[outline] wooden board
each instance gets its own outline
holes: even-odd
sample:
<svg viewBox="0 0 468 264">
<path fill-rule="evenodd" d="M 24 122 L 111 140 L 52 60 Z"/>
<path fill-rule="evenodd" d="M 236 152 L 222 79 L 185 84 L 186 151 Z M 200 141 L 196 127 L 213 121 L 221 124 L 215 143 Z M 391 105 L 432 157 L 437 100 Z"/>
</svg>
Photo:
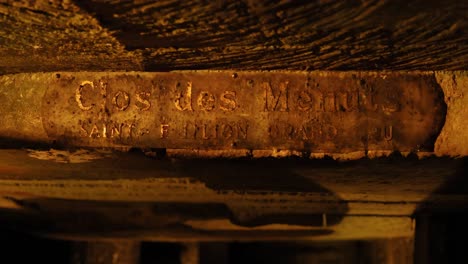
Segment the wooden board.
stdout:
<svg viewBox="0 0 468 264">
<path fill-rule="evenodd" d="M 465 210 L 468 206 L 466 194 L 466 160 L 431 158 L 420 160 L 416 158 L 398 158 L 345 162 L 313 160 L 182 160 L 178 159 L 160 160 L 137 153 L 119 153 L 2 150 L 0 187 L 3 222 L 7 226 L 14 222 L 14 226 L 41 233 L 63 237 L 90 238 L 134 237 L 158 240 L 175 240 L 200 239 L 213 240 L 246 239 L 339 239 L 413 236 L 414 229 L 412 217 L 416 212 L 457 212 Z"/>
<path fill-rule="evenodd" d="M 295 1 L 291 2 L 269 1 L 229 1 L 205 3 L 201 1 L 108 1 L 87 0 L 83 1 L 8 1 L 0 4 L 0 73 L 76 70 L 134 70 L 157 71 L 197 69 L 211 69 L 262 70 L 281 69 L 302 70 L 309 69 L 332 70 L 458 70 L 467 69 L 468 64 L 468 15 L 466 1 L 451 0 L 447 1 L 403 1 Z"/>
<path fill-rule="evenodd" d="M 199 150 L 251 151 L 276 149 L 300 152 L 307 156 L 311 153 L 363 153 L 383 151 L 417 152 L 422 151 L 433 152 L 435 142 L 443 127 L 447 108 L 443 96 L 443 90 L 433 73 L 377 72 L 262 72 L 197 71 L 191 72 L 152 73 L 142 72 L 128 73 L 76 72 L 6 75 L 0 78 L 0 94 L 5 102 L 0 108 L 2 127 L 0 131 L 0 137 L 70 147 L 88 147 Z"/>
</svg>

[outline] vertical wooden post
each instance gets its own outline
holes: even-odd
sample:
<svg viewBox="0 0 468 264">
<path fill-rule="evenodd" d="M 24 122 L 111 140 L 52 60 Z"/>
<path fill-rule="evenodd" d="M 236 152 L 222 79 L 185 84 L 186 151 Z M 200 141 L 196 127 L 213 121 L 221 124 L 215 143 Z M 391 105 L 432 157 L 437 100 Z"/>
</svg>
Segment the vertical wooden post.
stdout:
<svg viewBox="0 0 468 264">
<path fill-rule="evenodd" d="M 396 238 L 376 240 L 366 241 L 360 242 L 359 259 L 360 259 L 359 263 L 368 264 L 378 263 L 393 264 L 414 264 L 414 239 L 415 238 L 411 237 L 403 238 Z"/>
<path fill-rule="evenodd" d="M 185 243 L 184 245 L 183 243 L 183 248 L 180 257 L 180 263 L 183 264 L 199 264 L 200 256 L 200 250 L 199 243 Z"/>
<path fill-rule="evenodd" d="M 108 241 L 104 242 L 98 241 L 76 242 L 73 247 L 72 264 L 138 264 L 140 256 L 140 241 L 121 240 L 116 241 Z"/>
</svg>

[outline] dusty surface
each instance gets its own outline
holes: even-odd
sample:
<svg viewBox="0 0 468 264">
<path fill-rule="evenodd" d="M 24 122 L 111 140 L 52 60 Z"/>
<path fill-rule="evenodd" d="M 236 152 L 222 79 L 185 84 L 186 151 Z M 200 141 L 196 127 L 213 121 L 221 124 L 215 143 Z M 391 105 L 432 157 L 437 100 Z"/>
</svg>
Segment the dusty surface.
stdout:
<svg viewBox="0 0 468 264">
<path fill-rule="evenodd" d="M 151 149 L 134 157 L 135 153 L 94 153 L 87 150 L 50 150 L 50 138 L 42 123 L 45 87 L 36 84 L 56 80 L 57 74 L 66 71 L 158 71 L 211 69 L 235 71 L 250 70 L 424 70 L 433 77 L 444 93 L 447 109 L 444 126 L 439 136 L 431 141 L 435 148 L 427 153 L 412 149 L 419 157 L 430 155 L 464 156 L 468 154 L 466 97 L 467 81 L 465 72 L 432 72 L 439 71 L 468 70 L 468 14 L 466 1 L 403 1 L 313 1 L 306 3 L 262 1 L 209 2 L 193 1 L 157 1 L 37 0 L 9 1 L 0 2 L 0 73 L 3 87 L 16 87 L 4 90 L 0 98 L 4 109 L 16 110 L 2 112 L 2 147 L 30 146 L 33 150 L 0 150 L 0 189 L 1 225 L 76 239 L 128 237 L 151 240 L 178 241 L 184 240 L 345 239 L 413 236 L 415 223 L 411 216 L 420 211 L 438 212 L 443 211 L 458 212 L 467 208 L 466 159 L 433 158 L 416 160 L 412 152 L 407 159 L 359 160 L 340 164 L 330 160 L 284 159 L 290 156 L 323 158 L 327 155 L 345 159 L 356 159 L 390 154 L 391 150 L 356 151 L 349 153 L 310 153 L 304 156 L 302 151 L 274 149 L 205 150 L 195 149 Z M 234 160 L 195 160 L 173 159 L 177 157 L 230 157 Z M 41 72 L 50 72 L 49 77 L 25 74 L 12 77 L 3 74 Z M 252 161 L 251 157 L 279 157 L 283 159 Z M 121 94 L 120 101 L 116 98 L 117 107 L 125 108 L 125 95 Z M 80 101 L 85 109 L 91 105 L 75 95 L 70 101 Z"/>
<path fill-rule="evenodd" d="M 85 163 L 65 163 L 39 159 L 30 155 L 31 151 L 3 150 L 1 156 L 0 205 L 4 216 L 2 220 L 6 225 L 12 221 L 29 230 L 69 237 L 82 238 L 97 236 L 106 237 L 138 237 L 153 240 L 169 240 L 202 239 L 209 240 L 242 239 L 248 240 L 263 239 L 339 239 L 410 236 L 414 233 L 412 217 L 417 212 L 457 212 L 468 207 L 466 193 L 466 160 L 431 158 L 425 159 L 394 157 L 390 159 L 363 160 L 348 162 L 291 159 L 285 160 L 200 160 L 156 159 L 146 157 L 143 153 L 117 153 Z"/>
<path fill-rule="evenodd" d="M 75 239 L 130 237 L 148 240 L 178 241 L 191 240 L 219 241 L 236 239 L 243 240 L 286 239 L 332 239 L 410 237 L 414 234 L 414 223 L 412 216 L 416 213 L 459 212 L 468 209 L 466 171 L 466 159 L 431 158 L 425 159 L 395 157 L 388 159 L 363 160 L 348 162 L 340 162 L 329 160 L 274 159 L 250 160 L 203 160 L 155 159 L 149 158 L 142 153 L 116 153 L 84 163 L 65 163 L 31 157 L 31 151 L 3 150 L 1 154 L 0 204 L 2 216 L 1 223 L 40 233 Z"/>
<path fill-rule="evenodd" d="M 387 1 L 379 0 L 363 2 L 357 1 L 336 2 L 328 1 L 307 3 L 259 1 L 244 1 L 204 3 L 200 1 L 96 1 L 92 0 L 80 1 L 62 0 L 34 1 L 2 1 L 0 8 L 0 74 L 24 72 L 103 71 L 159 71 L 209 69 L 234 70 L 425 70 L 466 70 L 468 58 L 468 14 L 466 1 Z M 31 104 L 24 103 L 20 109 L 3 117 L 10 126 L 3 128 L 2 137 L 14 145 L 21 141 L 38 142 L 50 139 L 41 126 L 42 110 Z M 463 121 L 466 114 L 460 105 L 462 100 L 446 100 L 453 112 L 447 115 L 448 123 L 435 150 L 436 154 L 457 156 L 467 154 Z M 432 151 L 432 147 L 422 149 L 415 144 L 405 149 L 387 145 L 383 148 L 348 149 L 345 157 L 339 158 L 387 155 L 394 150 L 409 152 Z M 239 147 L 239 150 L 224 152 L 221 156 L 303 156 L 304 152 L 279 149 L 255 149 Z M 18 88 L 22 98 L 1 98 L 10 105 L 18 105 L 29 100 L 35 102 L 42 97 Z M 459 85 L 442 76 L 437 77 L 442 88 L 453 86 L 457 95 L 463 92 L 464 77 L 460 76 Z M 327 155 L 339 156 L 342 151 L 332 147 L 322 147 L 319 153 L 312 153 L 312 158 Z M 171 148 L 171 153 L 200 155 L 204 152 L 196 149 L 183 153 Z M 22 76 L 17 82 L 25 81 L 30 77 Z M 27 129 L 24 134 L 18 133 L 18 129 Z M 430 145 L 434 145 L 435 139 L 430 139 Z M 21 117 L 34 117 L 32 121 Z M 91 127 L 84 130 L 93 131 Z"/>
<path fill-rule="evenodd" d="M 433 141 L 443 125 L 445 109 L 441 90 L 431 74 L 345 72 L 340 73 L 326 72 L 224 72 L 191 72 L 115 74 L 101 73 L 63 73 L 51 83 L 39 84 L 47 87 L 42 104 L 42 122 L 49 139 L 73 146 L 104 147 L 126 146 L 147 149 L 155 148 L 220 150 L 259 149 L 281 149 L 301 151 L 305 153 L 316 152 L 345 153 L 356 151 L 366 152 L 376 150 L 399 151 L 433 151 Z"/>
<path fill-rule="evenodd" d="M 468 115 L 468 74 L 465 72 L 460 74 L 450 73 L 442 73 L 436 74 L 437 79 L 443 89 L 447 106 L 446 124 L 443 129 L 436 142 L 435 151 L 443 155 L 450 155 L 453 153 L 464 156 L 468 155 L 468 122 L 466 122 Z"/>
<path fill-rule="evenodd" d="M 129 53 L 122 44 L 113 37 L 109 31 L 100 26 L 97 20 L 81 9 L 73 1 L 1 1 L 0 6 L 0 52 L 2 59 L 0 63 L 0 72 L 43 71 L 54 70 L 58 68 L 87 70 L 96 69 L 141 69 L 139 56 Z"/>
<path fill-rule="evenodd" d="M 324 1 L 314 2 L 238 1 L 217 2 L 187 1 L 101 1 L 87 0 L 83 1 L 57 0 L 51 1 L 3 1 L 0 5 L 0 73 L 75 70 L 139 70 L 154 71 L 208 69 L 264 70 L 269 69 L 374 70 L 462 70 L 468 67 L 468 43 L 467 39 L 468 17 L 466 1 L 403 1 Z"/>
<path fill-rule="evenodd" d="M 0 95 L 4 102 L 0 108 L 2 123 L 0 134 L 3 146 L 19 146 L 32 148 L 49 146 L 57 148 L 78 147 L 96 147 L 126 150 L 140 148 L 152 155 L 229 157 L 280 157 L 295 156 L 317 158 L 327 155 L 340 159 L 358 159 L 362 157 L 377 157 L 397 151 L 405 154 L 414 153 L 420 156 L 437 155 L 466 156 L 466 144 L 463 121 L 467 116 L 464 108 L 465 72 L 330 72 L 316 71 L 308 72 L 180 71 L 165 73 L 135 72 L 131 73 L 81 72 L 65 72 L 3 75 L 0 79 Z"/>
</svg>

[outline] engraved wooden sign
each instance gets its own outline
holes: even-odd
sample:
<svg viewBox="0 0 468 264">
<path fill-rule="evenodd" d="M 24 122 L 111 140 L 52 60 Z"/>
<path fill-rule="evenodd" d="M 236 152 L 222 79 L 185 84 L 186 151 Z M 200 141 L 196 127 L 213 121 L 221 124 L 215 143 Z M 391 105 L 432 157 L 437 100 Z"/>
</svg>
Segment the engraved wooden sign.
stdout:
<svg viewBox="0 0 468 264">
<path fill-rule="evenodd" d="M 48 139 L 75 146 L 104 147 L 130 146 L 148 148 L 197 149 L 284 149 L 312 152 L 344 153 L 353 151 L 384 150 L 412 151 L 421 149 L 432 150 L 435 139 L 444 124 L 445 106 L 440 88 L 432 75 L 421 73 L 306 72 L 202 72 L 137 73 L 71 73 L 47 74 L 47 81 L 36 81 L 34 87 L 40 87 L 34 91 L 43 91 L 40 108 L 42 124 Z"/>
</svg>

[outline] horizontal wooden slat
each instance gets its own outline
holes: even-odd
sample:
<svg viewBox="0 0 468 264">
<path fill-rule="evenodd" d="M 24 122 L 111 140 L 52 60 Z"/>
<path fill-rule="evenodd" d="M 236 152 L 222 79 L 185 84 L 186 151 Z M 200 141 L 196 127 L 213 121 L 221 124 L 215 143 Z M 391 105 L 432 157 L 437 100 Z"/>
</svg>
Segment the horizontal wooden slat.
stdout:
<svg viewBox="0 0 468 264">
<path fill-rule="evenodd" d="M 163 73 L 136 72 L 132 73 L 78 72 L 44 73 L 8 75 L 0 76 L 0 94 L 4 102 L 0 108 L 1 119 L 0 138 L 4 146 L 17 147 L 45 146 L 60 147 L 100 147 L 114 149 L 142 148 L 149 151 L 180 155 L 205 152 L 209 156 L 245 157 L 282 156 L 318 157 L 328 155 L 337 158 L 352 159 L 385 155 L 395 151 L 407 153 L 413 152 L 421 156 L 429 154 L 455 156 L 468 155 L 468 142 L 465 119 L 468 114 L 465 106 L 467 99 L 464 95 L 468 81 L 466 72 L 311 72 L 183 71 Z"/>
<path fill-rule="evenodd" d="M 0 73 L 20 72 L 68 70 L 136 70 L 157 71 L 199 69 L 230 69 L 267 70 L 276 69 L 379 70 L 456 70 L 467 69 L 468 54 L 467 37 L 467 6 L 465 1 L 403 1 L 298 1 L 289 2 L 273 1 L 238 1 L 212 2 L 167 0 L 163 1 L 92 1 L 56 1 L 7 1 L 0 4 L 0 38 L 2 45 L 0 49 Z"/>
<path fill-rule="evenodd" d="M 459 212 L 468 208 L 465 175 L 466 167 L 464 159 L 435 158 L 424 159 L 396 157 L 381 159 L 340 162 L 336 161 L 288 159 L 225 160 L 215 159 L 156 159 L 137 153 L 108 152 L 105 157 L 89 151 L 96 159 L 90 159 L 80 163 L 67 163 L 39 159 L 28 155 L 29 150 L 1 150 L 0 201 L 2 220 L 6 227 L 15 222 L 15 226 L 45 234 L 80 236 L 73 232 L 86 233 L 90 236 L 119 236 L 124 234 L 158 240 L 184 240 L 190 237 L 211 240 L 222 240 L 228 237 L 243 239 L 264 239 L 302 237 L 309 239 L 335 239 L 357 237 L 365 238 L 408 235 L 405 223 L 396 231 L 386 225 L 395 221 L 411 221 L 412 215 L 418 212 Z M 383 223 L 372 226 L 372 218 Z M 214 234 L 196 235 L 210 230 Z M 185 227 L 190 227 L 190 232 L 183 231 Z M 350 230 L 361 230 L 349 234 Z M 340 228 L 348 230 L 341 233 Z"/>
</svg>

